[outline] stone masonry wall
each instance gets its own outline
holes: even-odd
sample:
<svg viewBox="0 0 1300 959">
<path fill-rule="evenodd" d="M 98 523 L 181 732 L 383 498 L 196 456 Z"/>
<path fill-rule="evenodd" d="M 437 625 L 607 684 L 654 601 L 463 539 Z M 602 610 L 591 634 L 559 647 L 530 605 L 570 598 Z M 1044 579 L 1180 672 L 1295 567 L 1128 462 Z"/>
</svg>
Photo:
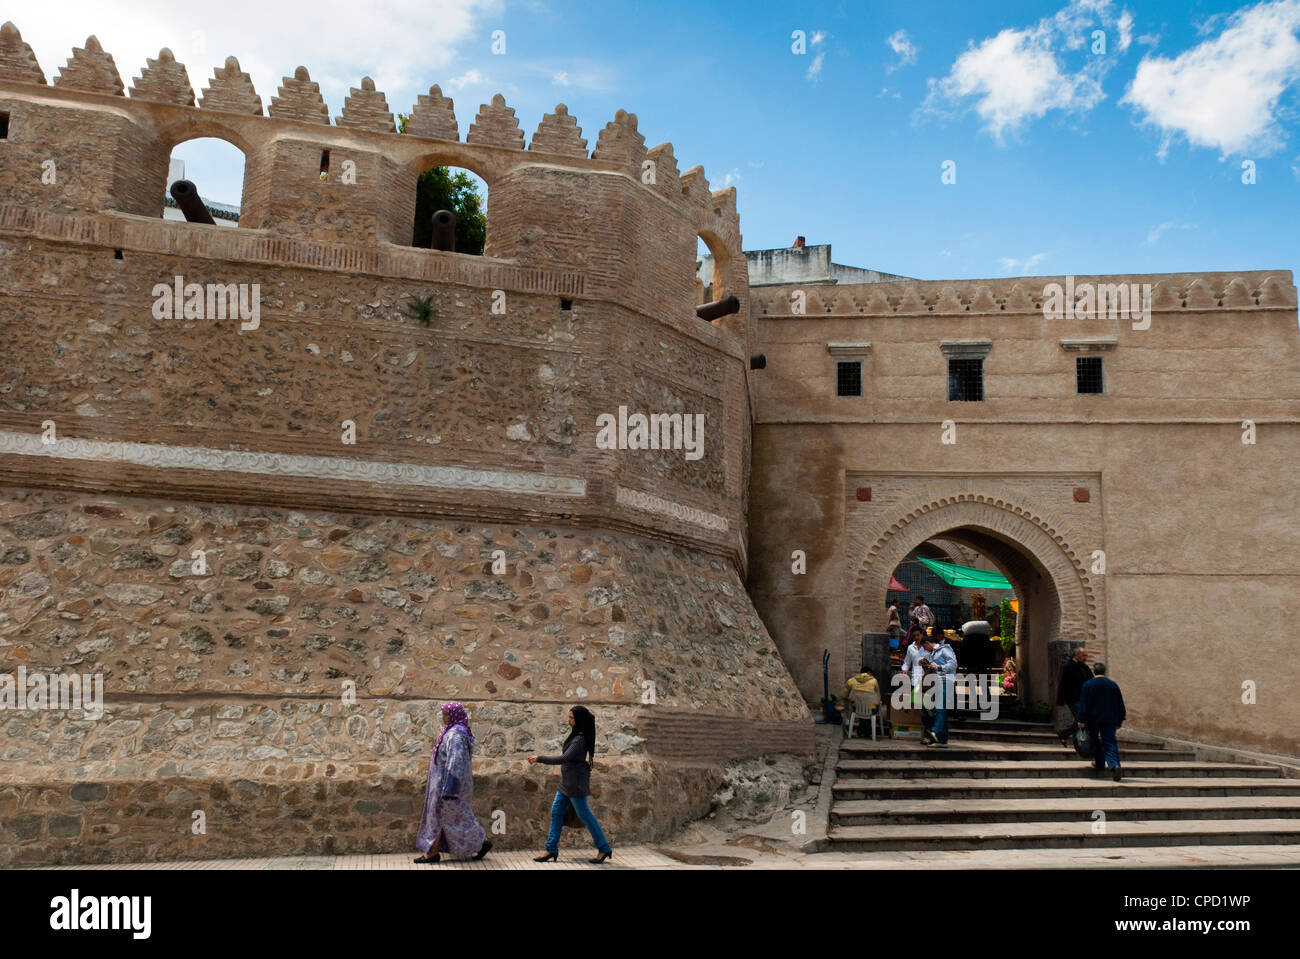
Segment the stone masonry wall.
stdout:
<svg viewBox="0 0 1300 959">
<path fill-rule="evenodd" d="M 806 709 L 732 567 L 716 557 L 623 535 L 559 527 L 495 525 L 88 495 L 41 489 L 6 489 L 0 513 L 0 672 L 102 674 L 107 707 L 100 720 L 58 711 L 0 711 L 0 834 L 10 863 L 245 854 L 271 841 L 283 853 L 410 848 L 439 702 L 455 698 L 470 704 L 477 738 L 478 813 L 487 825 L 494 809 L 506 811 L 506 844 L 540 843 L 553 782 L 522 761 L 529 751 L 558 751 L 566 705 L 584 701 L 601 717 L 597 800 L 616 842 L 651 838 L 706 810 L 725 758 L 778 751 L 803 753 L 811 748 Z M 189 832 L 192 811 L 203 809 L 211 826 L 203 837 Z M 492 550 L 506 553 L 506 573 L 491 574 Z M 203 549 L 209 575 L 192 573 L 195 549 Z M 343 702 L 346 682 L 355 683 L 356 704 Z M 645 680 L 654 683 L 654 703 L 644 702 Z"/>
</svg>

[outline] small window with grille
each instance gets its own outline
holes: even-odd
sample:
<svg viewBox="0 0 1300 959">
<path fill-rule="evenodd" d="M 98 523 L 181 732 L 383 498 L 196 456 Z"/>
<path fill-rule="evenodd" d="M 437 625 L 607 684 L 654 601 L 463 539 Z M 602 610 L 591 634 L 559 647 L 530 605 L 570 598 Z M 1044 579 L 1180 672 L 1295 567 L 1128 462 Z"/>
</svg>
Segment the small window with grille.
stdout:
<svg viewBox="0 0 1300 959">
<path fill-rule="evenodd" d="M 1104 381 L 1103 358 L 1099 356 L 1084 356 L 1076 358 L 1076 377 L 1078 394 L 1104 394 Z"/>
<path fill-rule="evenodd" d="M 950 358 L 948 371 L 949 375 L 948 401 L 984 401 L 984 392 L 982 358 Z"/>
<path fill-rule="evenodd" d="M 838 396 L 853 396 L 858 397 L 862 396 L 862 366 L 861 361 L 842 361 L 837 363 L 837 374 L 836 383 Z"/>
</svg>

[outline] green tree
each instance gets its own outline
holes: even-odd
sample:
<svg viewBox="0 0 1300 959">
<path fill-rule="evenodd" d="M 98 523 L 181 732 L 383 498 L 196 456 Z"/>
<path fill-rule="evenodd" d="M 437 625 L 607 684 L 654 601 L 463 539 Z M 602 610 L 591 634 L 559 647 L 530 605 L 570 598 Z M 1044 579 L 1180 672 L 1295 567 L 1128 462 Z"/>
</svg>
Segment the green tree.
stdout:
<svg viewBox="0 0 1300 959">
<path fill-rule="evenodd" d="M 483 255 L 485 243 L 485 204 L 474 179 L 464 171 L 453 172 L 447 167 L 438 166 L 422 173 L 417 183 L 413 246 L 427 248 L 432 247 L 432 216 L 439 210 L 448 210 L 456 216 L 455 241 L 455 252 L 477 255 Z M 404 132 L 409 118 L 405 115 L 398 115 L 399 131 Z"/>
</svg>

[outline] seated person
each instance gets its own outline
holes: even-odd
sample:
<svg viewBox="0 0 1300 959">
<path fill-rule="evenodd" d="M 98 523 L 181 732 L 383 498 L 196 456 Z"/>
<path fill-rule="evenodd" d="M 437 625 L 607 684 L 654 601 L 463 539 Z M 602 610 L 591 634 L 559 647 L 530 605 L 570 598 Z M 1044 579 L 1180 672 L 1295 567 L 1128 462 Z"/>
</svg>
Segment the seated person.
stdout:
<svg viewBox="0 0 1300 959">
<path fill-rule="evenodd" d="M 869 668 L 864 666 L 862 672 L 849 678 L 836 708 L 843 712 L 852 707 L 851 696 L 856 692 L 867 692 L 879 695 L 879 688 L 877 680 Z"/>
</svg>

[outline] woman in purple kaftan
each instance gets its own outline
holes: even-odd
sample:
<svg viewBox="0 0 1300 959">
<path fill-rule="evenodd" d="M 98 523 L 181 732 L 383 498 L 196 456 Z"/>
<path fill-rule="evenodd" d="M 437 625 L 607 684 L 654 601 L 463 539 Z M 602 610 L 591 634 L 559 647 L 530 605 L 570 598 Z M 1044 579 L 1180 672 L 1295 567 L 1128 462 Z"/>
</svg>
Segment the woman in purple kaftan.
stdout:
<svg viewBox="0 0 1300 959">
<path fill-rule="evenodd" d="M 461 703 L 451 702 L 441 706 L 444 727 L 431 754 L 423 812 L 417 833 L 417 846 L 424 855 L 414 860 L 418 864 L 439 862 L 441 851 L 454 856 L 482 859 L 492 847 L 472 810 L 473 780 L 471 759 L 474 743 L 467 712 Z"/>
</svg>

